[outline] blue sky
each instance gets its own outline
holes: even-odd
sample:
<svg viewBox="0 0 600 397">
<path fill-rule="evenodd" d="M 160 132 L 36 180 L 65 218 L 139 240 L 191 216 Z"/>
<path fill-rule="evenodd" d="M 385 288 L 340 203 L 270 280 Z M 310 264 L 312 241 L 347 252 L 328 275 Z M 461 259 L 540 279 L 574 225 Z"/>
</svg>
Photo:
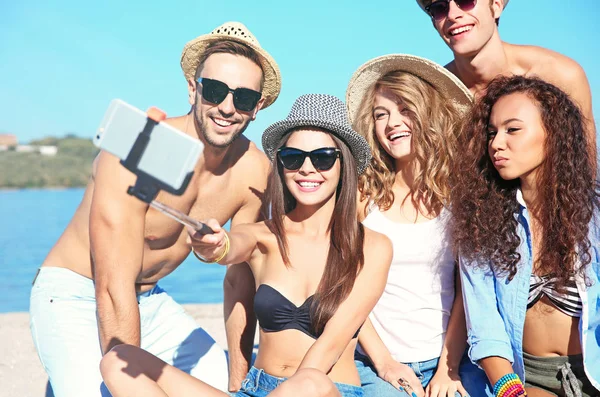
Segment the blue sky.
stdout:
<svg viewBox="0 0 600 397">
<path fill-rule="evenodd" d="M 278 102 L 261 112 L 245 133 L 257 143 L 263 130 L 271 123 L 284 117 L 296 97 L 308 92 L 329 93 L 343 98 L 347 83 L 355 69 L 370 58 L 389 53 L 411 53 L 444 63 L 451 58 L 451 54 L 414 0 L 376 1 L 311 0 L 291 1 L 260 0 L 256 1 L 176 1 L 168 2 L 134 1 L 80 1 L 0 0 L 0 132 L 15 133 L 21 142 L 49 135 L 60 136 L 69 133 L 91 137 L 111 99 L 120 98 L 142 109 L 155 104 L 172 116 L 188 112 L 186 84 L 179 66 L 181 50 L 186 42 L 213 29 L 229 19 L 244 23 L 278 62 L 282 73 L 283 87 Z M 591 85 L 596 119 L 600 119 L 600 5 L 596 1 L 512 0 L 502 17 L 500 28 L 501 38 L 511 43 L 540 45 L 570 56 L 583 66 Z"/>
</svg>

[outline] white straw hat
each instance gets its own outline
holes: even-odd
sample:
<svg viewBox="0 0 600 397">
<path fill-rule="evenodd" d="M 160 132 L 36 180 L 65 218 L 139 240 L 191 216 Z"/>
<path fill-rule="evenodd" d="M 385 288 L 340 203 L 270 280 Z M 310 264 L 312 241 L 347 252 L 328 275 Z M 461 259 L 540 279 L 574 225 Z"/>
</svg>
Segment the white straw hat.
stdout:
<svg viewBox="0 0 600 397">
<path fill-rule="evenodd" d="M 469 109 L 473 101 L 473 97 L 470 91 L 457 77 L 442 66 L 430 60 L 417 56 L 405 54 L 391 54 L 378 57 L 368 61 L 357 69 L 350 81 L 346 93 L 346 102 L 351 123 L 355 121 L 362 100 L 369 89 L 383 76 L 393 71 L 402 71 L 416 76 L 428 82 L 443 95 L 455 103 L 458 109 L 462 111 Z"/>
</svg>

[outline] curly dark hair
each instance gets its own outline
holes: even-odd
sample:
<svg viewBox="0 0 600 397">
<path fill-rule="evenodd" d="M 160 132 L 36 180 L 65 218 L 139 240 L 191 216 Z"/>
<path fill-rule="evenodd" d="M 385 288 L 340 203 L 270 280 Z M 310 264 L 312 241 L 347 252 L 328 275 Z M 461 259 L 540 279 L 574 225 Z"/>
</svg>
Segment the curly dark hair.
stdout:
<svg viewBox="0 0 600 397">
<path fill-rule="evenodd" d="M 590 154 L 586 137 L 586 123 L 579 108 L 563 91 L 551 84 L 536 78 L 515 76 L 496 78 L 490 83 L 484 96 L 477 101 L 459 139 L 458 150 L 462 155 L 457 158 L 452 175 L 451 207 L 454 216 L 451 224 L 455 247 L 460 255 L 469 262 L 483 260 L 487 266 L 489 262 L 496 273 L 508 275 L 510 281 L 516 273 L 520 258 L 518 247 L 521 242 L 517 232 L 517 222 L 515 215 L 518 211 L 516 192 L 520 185 L 519 179 L 505 180 L 500 177 L 488 154 L 488 125 L 493 105 L 502 97 L 514 93 L 524 93 L 537 105 L 546 134 L 544 146 L 545 156 L 537 174 L 537 186 L 536 203 L 527 207 L 539 223 L 540 237 L 540 250 L 536 258 L 535 269 L 541 274 L 551 274 L 557 277 L 557 287 L 562 290 L 571 275 L 582 271 L 591 261 L 589 250 L 591 245 L 588 235 L 589 224 L 595 212 L 600 207 L 595 178 L 595 160 Z M 581 265 L 577 268 L 577 253 Z"/>
</svg>

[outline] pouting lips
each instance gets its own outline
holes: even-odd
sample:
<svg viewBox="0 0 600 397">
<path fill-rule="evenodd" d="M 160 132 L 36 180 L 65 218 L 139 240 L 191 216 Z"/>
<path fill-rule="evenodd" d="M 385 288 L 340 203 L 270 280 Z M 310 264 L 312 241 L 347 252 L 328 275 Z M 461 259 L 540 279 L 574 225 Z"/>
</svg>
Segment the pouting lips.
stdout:
<svg viewBox="0 0 600 397">
<path fill-rule="evenodd" d="M 471 30 L 473 26 L 471 25 L 467 25 L 469 26 L 464 26 L 454 29 L 450 30 L 450 35 L 455 36 L 462 33 L 467 32 Z"/>
</svg>

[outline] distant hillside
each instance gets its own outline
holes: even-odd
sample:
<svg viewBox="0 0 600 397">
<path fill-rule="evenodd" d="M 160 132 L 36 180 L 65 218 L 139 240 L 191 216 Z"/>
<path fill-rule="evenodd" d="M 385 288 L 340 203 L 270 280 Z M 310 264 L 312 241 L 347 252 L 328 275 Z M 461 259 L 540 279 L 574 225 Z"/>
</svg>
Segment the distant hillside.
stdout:
<svg viewBox="0 0 600 397">
<path fill-rule="evenodd" d="M 0 152 L 0 188 L 31 188 L 54 187 L 78 187 L 86 185 L 91 174 L 92 162 L 99 150 L 94 147 L 91 140 L 70 135 L 63 138 L 50 137 L 30 142 L 30 145 L 49 145 L 58 147 L 58 153 L 54 156 L 44 156 L 38 153 L 23 153 L 12 151 L 6 151 Z"/>
</svg>

